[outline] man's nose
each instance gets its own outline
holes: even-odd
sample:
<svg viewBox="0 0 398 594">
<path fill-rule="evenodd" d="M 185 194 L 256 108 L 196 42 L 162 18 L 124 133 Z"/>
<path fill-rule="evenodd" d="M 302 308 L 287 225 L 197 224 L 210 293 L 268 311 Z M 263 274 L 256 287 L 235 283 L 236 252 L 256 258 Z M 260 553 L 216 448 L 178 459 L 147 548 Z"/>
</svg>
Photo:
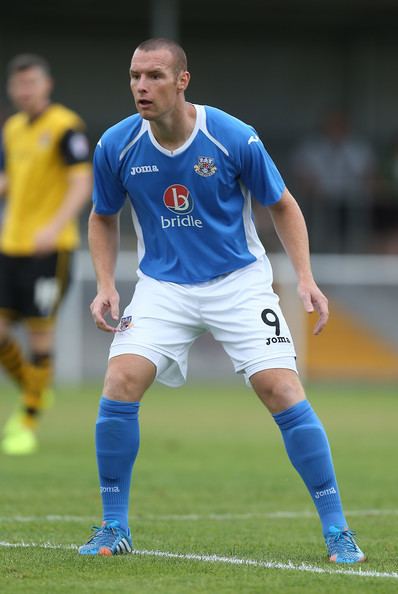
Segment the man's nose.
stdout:
<svg viewBox="0 0 398 594">
<path fill-rule="evenodd" d="M 139 81 L 138 79 L 137 90 L 140 92 L 146 92 L 147 90 L 147 78 L 143 76 L 140 76 Z"/>
</svg>

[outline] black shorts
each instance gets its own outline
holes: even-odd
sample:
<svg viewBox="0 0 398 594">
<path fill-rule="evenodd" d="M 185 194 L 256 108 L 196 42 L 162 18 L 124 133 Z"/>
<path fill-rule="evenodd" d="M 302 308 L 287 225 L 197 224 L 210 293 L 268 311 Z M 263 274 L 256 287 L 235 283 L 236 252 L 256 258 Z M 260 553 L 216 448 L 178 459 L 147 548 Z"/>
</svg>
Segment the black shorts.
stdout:
<svg viewBox="0 0 398 594">
<path fill-rule="evenodd" d="M 11 320 L 26 319 L 51 320 L 55 315 L 59 305 L 70 283 L 70 274 L 72 253 L 68 251 L 61 251 L 38 257 L 21 257 L 11 256 L 0 253 L 0 315 Z"/>
</svg>

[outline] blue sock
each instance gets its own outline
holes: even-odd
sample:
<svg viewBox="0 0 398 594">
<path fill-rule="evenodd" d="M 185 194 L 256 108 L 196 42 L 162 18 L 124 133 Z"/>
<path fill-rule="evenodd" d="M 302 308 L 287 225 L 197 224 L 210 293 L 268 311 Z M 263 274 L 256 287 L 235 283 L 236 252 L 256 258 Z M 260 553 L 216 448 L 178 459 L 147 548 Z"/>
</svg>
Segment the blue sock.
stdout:
<svg viewBox="0 0 398 594">
<path fill-rule="evenodd" d="M 324 428 L 308 401 L 304 400 L 287 409 L 273 416 L 281 431 L 289 458 L 306 485 L 313 500 L 321 520 L 323 532 L 325 536 L 330 526 L 345 527 L 347 526 L 343 511 L 328 441 Z"/>
<path fill-rule="evenodd" d="M 128 513 L 130 486 L 133 465 L 139 449 L 139 424 L 138 419 L 139 403 L 115 401 L 102 397 L 100 401 L 98 416 L 96 424 L 96 450 L 101 494 L 103 506 L 103 520 L 107 522 L 113 520 L 117 520 L 124 531 L 128 532 Z"/>
</svg>

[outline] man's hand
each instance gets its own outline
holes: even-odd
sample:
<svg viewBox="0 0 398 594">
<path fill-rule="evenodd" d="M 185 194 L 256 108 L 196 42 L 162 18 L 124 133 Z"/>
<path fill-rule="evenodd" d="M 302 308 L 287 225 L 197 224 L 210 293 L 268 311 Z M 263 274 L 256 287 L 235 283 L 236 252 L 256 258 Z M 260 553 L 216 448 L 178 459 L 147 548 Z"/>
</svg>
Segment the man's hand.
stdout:
<svg viewBox="0 0 398 594">
<path fill-rule="evenodd" d="M 115 288 L 111 289 L 105 290 L 100 290 L 91 304 L 90 308 L 92 316 L 97 327 L 106 332 L 117 333 L 117 327 L 109 325 L 105 319 L 105 316 L 110 313 L 112 320 L 117 321 L 119 320 L 119 304 L 120 298 L 118 293 Z"/>
<path fill-rule="evenodd" d="M 0 198 L 4 198 L 7 190 L 7 178 L 4 172 L 2 171 L 0 171 Z"/>
<path fill-rule="evenodd" d="M 328 301 L 325 295 L 320 290 L 313 280 L 308 282 L 300 282 L 297 290 L 299 295 L 303 302 L 304 308 L 307 313 L 311 313 L 315 311 L 319 314 L 319 318 L 314 328 L 313 333 L 314 335 L 318 335 L 322 331 L 326 324 L 329 316 Z"/>
</svg>

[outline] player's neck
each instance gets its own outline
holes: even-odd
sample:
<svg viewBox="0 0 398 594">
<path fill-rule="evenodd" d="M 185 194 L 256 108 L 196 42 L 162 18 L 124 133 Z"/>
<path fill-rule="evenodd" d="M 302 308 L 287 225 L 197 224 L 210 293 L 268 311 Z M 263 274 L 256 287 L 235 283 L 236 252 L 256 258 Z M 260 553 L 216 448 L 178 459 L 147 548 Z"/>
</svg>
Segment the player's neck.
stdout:
<svg viewBox="0 0 398 594">
<path fill-rule="evenodd" d="M 26 115 L 27 114 L 29 121 L 33 122 L 34 121 L 38 118 L 47 110 L 50 105 L 50 100 L 45 100 L 47 101 L 41 101 L 34 105 L 29 109 L 25 110 Z"/>
<path fill-rule="evenodd" d="M 197 116 L 195 107 L 190 103 L 184 103 L 183 108 L 172 112 L 160 120 L 150 122 L 151 130 L 158 143 L 164 148 L 172 151 L 177 149 L 183 145 L 189 138 L 195 126 Z"/>
</svg>

